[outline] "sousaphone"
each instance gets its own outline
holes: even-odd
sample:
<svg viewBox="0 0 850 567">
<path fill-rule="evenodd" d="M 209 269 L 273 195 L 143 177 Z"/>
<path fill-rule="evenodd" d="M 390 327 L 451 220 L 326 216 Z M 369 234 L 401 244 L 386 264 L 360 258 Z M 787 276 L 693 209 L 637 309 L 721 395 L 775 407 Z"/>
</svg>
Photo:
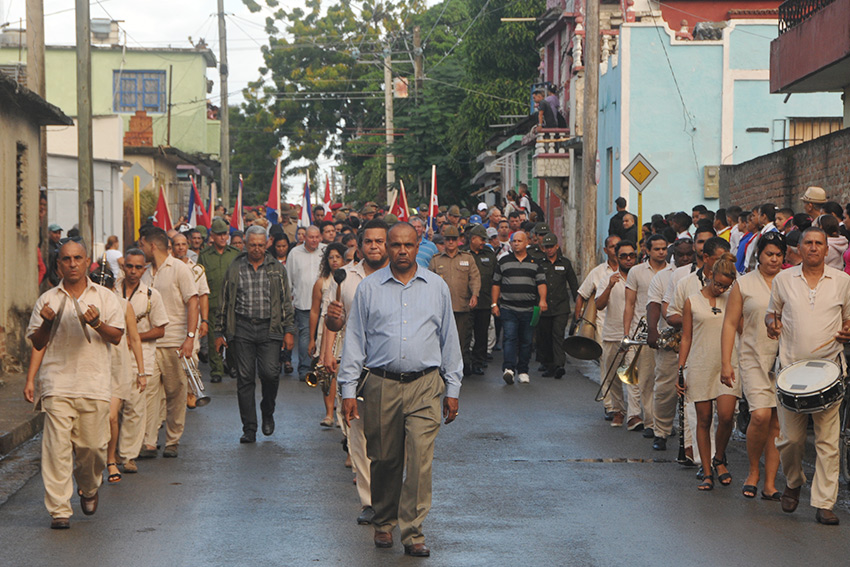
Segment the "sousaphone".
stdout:
<svg viewBox="0 0 850 567">
<path fill-rule="evenodd" d="M 576 328 L 573 334 L 565 339 L 564 344 L 564 350 L 572 357 L 583 360 L 595 360 L 600 358 L 602 353 L 602 346 L 595 340 L 596 332 L 596 317 L 597 313 L 595 296 L 591 296 L 586 302 L 582 313 L 577 322 Z"/>
</svg>

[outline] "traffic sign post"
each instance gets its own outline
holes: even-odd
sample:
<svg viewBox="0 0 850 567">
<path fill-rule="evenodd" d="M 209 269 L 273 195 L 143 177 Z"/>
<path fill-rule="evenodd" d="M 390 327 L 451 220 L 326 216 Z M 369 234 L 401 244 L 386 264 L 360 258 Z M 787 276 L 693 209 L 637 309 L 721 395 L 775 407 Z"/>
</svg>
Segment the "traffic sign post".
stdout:
<svg viewBox="0 0 850 567">
<path fill-rule="evenodd" d="M 625 169 L 622 173 L 636 189 L 638 194 L 638 219 L 637 223 L 638 241 L 642 240 L 642 193 L 645 189 L 659 173 L 639 152 Z"/>
</svg>

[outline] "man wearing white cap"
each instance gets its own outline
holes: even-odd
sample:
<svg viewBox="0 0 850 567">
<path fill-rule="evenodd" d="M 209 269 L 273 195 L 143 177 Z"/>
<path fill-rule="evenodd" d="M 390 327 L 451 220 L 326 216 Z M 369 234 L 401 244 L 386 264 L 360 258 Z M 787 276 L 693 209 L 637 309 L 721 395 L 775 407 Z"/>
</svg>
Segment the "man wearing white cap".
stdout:
<svg viewBox="0 0 850 567">
<path fill-rule="evenodd" d="M 822 207 L 828 200 L 826 192 L 823 188 L 816 186 L 809 186 L 801 198 L 804 205 L 804 212 L 814 219 L 823 214 Z"/>
</svg>

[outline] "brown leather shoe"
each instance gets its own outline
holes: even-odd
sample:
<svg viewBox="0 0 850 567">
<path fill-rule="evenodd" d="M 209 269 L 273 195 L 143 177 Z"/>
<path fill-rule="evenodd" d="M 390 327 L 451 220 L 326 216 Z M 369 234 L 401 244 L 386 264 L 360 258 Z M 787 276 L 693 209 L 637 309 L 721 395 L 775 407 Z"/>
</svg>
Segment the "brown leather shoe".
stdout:
<svg viewBox="0 0 850 567">
<path fill-rule="evenodd" d="M 93 497 L 85 497 L 80 493 L 80 502 L 82 510 L 85 515 L 93 515 L 97 510 L 99 497 L 97 492 Z"/>
<path fill-rule="evenodd" d="M 613 417 L 611 423 L 611 427 L 622 427 L 624 422 L 625 417 L 623 413 L 618 412 L 614 412 Z"/>
<path fill-rule="evenodd" d="M 50 528 L 58 530 L 61 529 L 69 529 L 70 525 L 69 518 L 53 518 L 51 522 Z"/>
<path fill-rule="evenodd" d="M 816 519 L 818 523 L 825 525 L 839 525 L 840 521 L 839 519 L 831 509 L 818 509 L 816 513 Z"/>
<path fill-rule="evenodd" d="M 383 532 L 376 530 L 374 533 L 374 543 L 376 547 L 381 548 L 391 548 L 393 544 L 392 532 Z"/>
<path fill-rule="evenodd" d="M 794 488 L 786 487 L 780 499 L 783 512 L 792 513 L 796 510 L 799 503 L 799 498 L 801 487 Z"/>
<path fill-rule="evenodd" d="M 428 547 L 423 543 L 416 543 L 414 544 L 404 546 L 404 553 L 411 556 L 416 557 L 430 557 L 430 551 Z"/>
</svg>

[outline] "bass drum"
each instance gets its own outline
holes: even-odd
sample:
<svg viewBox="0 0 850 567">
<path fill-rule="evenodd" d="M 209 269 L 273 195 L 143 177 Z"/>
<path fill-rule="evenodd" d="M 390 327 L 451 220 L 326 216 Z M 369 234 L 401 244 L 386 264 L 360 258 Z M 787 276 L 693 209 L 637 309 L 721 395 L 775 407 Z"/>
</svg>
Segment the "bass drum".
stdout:
<svg viewBox="0 0 850 567">
<path fill-rule="evenodd" d="M 788 410 L 798 413 L 816 413 L 828 409 L 841 402 L 844 396 L 844 384 L 840 366 L 833 361 L 822 359 L 800 361 L 782 369 L 776 379 L 777 393 L 778 402 Z"/>
</svg>

